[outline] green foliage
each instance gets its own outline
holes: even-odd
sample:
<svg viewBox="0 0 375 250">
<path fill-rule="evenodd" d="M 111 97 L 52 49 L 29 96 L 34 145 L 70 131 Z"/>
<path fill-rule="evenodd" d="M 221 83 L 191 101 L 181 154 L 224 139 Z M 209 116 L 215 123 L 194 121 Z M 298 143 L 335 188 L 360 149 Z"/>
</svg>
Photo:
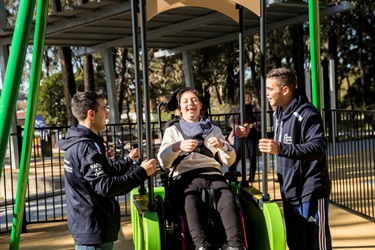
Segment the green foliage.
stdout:
<svg viewBox="0 0 375 250">
<path fill-rule="evenodd" d="M 365 109 L 375 109 L 375 102 L 373 97 L 375 93 L 375 58 L 374 54 L 375 48 L 374 37 L 375 31 L 374 10 L 374 0 L 353 0 L 354 10 L 324 17 L 321 20 L 321 48 L 322 58 L 334 58 L 337 66 L 336 74 L 337 80 L 337 88 L 340 108 Z M 211 96 L 211 112 L 224 113 L 234 105 L 238 105 L 239 95 L 239 76 L 238 41 L 228 43 L 191 51 L 195 86 L 200 92 Z M 296 25 L 275 30 L 267 30 L 265 58 L 267 67 L 266 72 L 271 68 L 283 66 L 300 67 L 307 70 L 310 62 L 309 39 L 309 27 L 307 22 L 300 25 L 303 51 L 299 56 L 302 61 L 295 61 L 296 46 L 293 32 Z M 154 50 L 150 49 L 148 53 L 149 63 L 149 94 L 151 111 L 155 111 L 158 103 L 165 101 L 175 89 L 185 85 L 182 58 L 181 54 L 159 58 L 154 58 Z M 253 92 L 255 101 L 260 101 L 260 48 L 259 35 L 245 37 L 245 59 L 244 66 L 247 71 L 251 73 L 251 77 L 246 79 L 245 88 Z M 123 104 L 125 112 L 135 112 L 134 67 L 130 48 L 124 48 L 130 52 L 123 55 L 130 57 L 126 59 L 125 81 L 119 83 L 125 86 L 118 95 L 124 96 Z M 55 97 L 59 91 L 63 93 L 61 81 L 54 75 L 43 80 L 44 90 L 40 93 L 47 92 L 41 100 L 46 102 Z M 100 53 L 93 55 L 96 91 L 106 92 L 103 61 Z M 54 104 L 64 103 L 64 94 L 58 96 L 56 101 L 39 107 L 45 112 L 66 116 L 64 108 L 60 110 L 53 110 Z M 61 69 L 57 66 L 55 52 L 51 51 L 44 56 L 51 57 L 49 73 Z M 78 91 L 83 91 L 83 77 L 81 69 L 77 67 L 76 80 Z M 17 1 L 5 1 L 8 15 L 13 13 L 18 5 Z M 63 9 L 80 4 L 77 0 L 62 1 Z M 117 80 L 121 77 L 118 59 L 123 59 L 116 55 L 116 71 Z M 51 119 L 45 118 L 48 124 L 55 124 L 59 121 L 64 122 L 62 118 Z M 333 3 L 333 0 L 325 0 L 320 3 Z M 170 119 L 170 113 L 165 113 L 166 118 Z M 55 81 L 58 86 L 49 86 Z"/>
<path fill-rule="evenodd" d="M 225 114 L 230 113 L 233 107 L 231 107 L 233 106 L 227 103 L 223 103 L 225 104 L 218 105 L 211 108 L 211 113 L 214 114 Z"/>
<path fill-rule="evenodd" d="M 51 76 L 44 79 L 41 84 L 39 92 L 38 103 L 38 108 L 37 112 L 46 122 L 47 126 L 54 126 L 58 124 L 62 124 L 63 125 L 67 124 L 67 115 L 65 99 L 64 94 L 64 90 L 62 82 L 62 73 L 56 73 Z"/>
<path fill-rule="evenodd" d="M 100 92 L 101 92 L 106 95 L 107 94 L 106 87 L 106 83 L 104 69 L 104 64 L 103 60 L 102 55 L 101 53 L 94 53 L 93 56 L 94 75 L 95 83 L 95 91 Z"/>
<path fill-rule="evenodd" d="M 78 68 L 78 69 L 75 75 L 75 79 L 76 87 L 78 92 L 83 92 L 84 90 L 84 79 L 83 72 L 81 68 Z"/>
<path fill-rule="evenodd" d="M 337 93 L 343 93 L 340 103 L 341 108 L 348 108 L 355 109 L 370 110 L 375 107 L 374 97 L 375 91 L 375 45 L 374 41 L 375 25 L 374 13 L 375 9 L 375 5 L 373 0 L 355 0 L 350 2 L 356 7 L 352 11 L 344 12 L 340 14 L 328 16 L 322 20 L 322 55 L 327 57 L 336 59 L 337 69 Z M 332 44 L 336 45 L 335 48 Z M 332 46 L 331 50 L 329 45 Z"/>
<path fill-rule="evenodd" d="M 159 58 L 155 58 L 153 55 L 154 51 L 152 49 L 149 54 L 149 84 L 150 98 L 155 100 L 159 97 L 164 97 L 168 98 L 172 94 L 174 90 L 185 85 L 184 81 L 183 68 L 182 60 L 181 55 L 176 55 L 165 57 Z"/>
</svg>

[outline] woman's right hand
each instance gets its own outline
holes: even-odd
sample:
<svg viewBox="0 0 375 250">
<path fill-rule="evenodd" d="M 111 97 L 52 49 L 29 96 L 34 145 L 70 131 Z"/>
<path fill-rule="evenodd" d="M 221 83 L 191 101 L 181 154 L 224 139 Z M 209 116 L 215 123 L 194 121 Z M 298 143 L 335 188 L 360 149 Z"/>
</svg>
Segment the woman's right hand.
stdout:
<svg viewBox="0 0 375 250">
<path fill-rule="evenodd" d="M 186 152 L 191 152 L 195 149 L 198 144 L 198 140 L 196 139 L 186 139 L 188 140 L 183 140 L 175 143 L 173 147 L 173 151 L 176 152 L 180 150 Z"/>
</svg>

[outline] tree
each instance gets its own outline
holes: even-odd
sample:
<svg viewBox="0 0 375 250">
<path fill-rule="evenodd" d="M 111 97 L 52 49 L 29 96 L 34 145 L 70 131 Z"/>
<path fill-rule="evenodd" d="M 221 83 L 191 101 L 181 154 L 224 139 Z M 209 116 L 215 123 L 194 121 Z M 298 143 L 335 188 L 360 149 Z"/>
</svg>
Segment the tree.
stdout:
<svg viewBox="0 0 375 250">
<path fill-rule="evenodd" d="M 321 48 L 322 60 L 326 58 L 334 59 L 336 63 L 336 71 L 338 100 L 338 107 L 342 108 L 363 109 L 371 109 L 375 108 L 375 103 L 372 97 L 375 93 L 375 81 L 374 77 L 375 63 L 373 35 L 375 30 L 374 5 L 373 0 L 354 0 L 350 2 L 356 7 L 353 11 L 328 16 L 321 19 Z M 222 105 L 228 104 L 232 105 L 239 92 L 239 82 L 238 41 L 227 43 L 197 50 L 191 52 L 193 64 L 195 86 L 201 93 L 215 95 L 215 101 Z M 299 88 L 304 89 L 304 70 L 308 69 L 310 60 L 309 55 L 309 49 L 308 22 L 294 26 L 287 27 L 277 30 L 269 30 L 266 37 L 266 71 L 272 67 L 287 66 L 294 67 L 297 71 Z M 92 88 L 92 80 L 84 80 L 84 76 L 94 75 L 96 91 L 105 91 L 104 76 L 97 73 L 103 69 L 103 63 L 99 54 L 92 56 L 92 68 L 88 74 L 83 73 L 91 66 L 85 66 L 86 59 L 78 59 L 82 67 L 76 72 L 76 88 L 72 82 L 73 68 L 69 66 L 68 61 L 76 60 L 70 51 L 60 53 L 62 59 L 61 66 L 57 63 L 57 47 L 48 47 L 45 56 L 45 76 L 51 75 L 57 70 L 65 72 L 64 83 L 68 97 L 73 94 L 73 90 L 77 89 L 81 91 Z M 155 108 L 158 103 L 169 97 L 173 90 L 184 84 L 181 55 L 159 58 L 154 58 L 152 48 L 148 51 L 149 65 L 149 88 L 151 109 Z M 117 98 L 120 111 L 128 112 L 135 111 L 134 74 L 132 48 L 115 48 L 115 70 L 117 89 Z M 260 54 L 259 35 L 245 37 L 245 65 L 246 72 L 251 72 L 251 77 L 246 79 L 245 88 L 250 89 L 259 99 L 260 85 Z M 87 2 L 87 0 L 68 0 L 61 2 L 55 0 L 53 4 L 60 3 L 60 10 Z M 15 15 L 17 7 L 17 1 L 6 1 L 6 14 Z M 328 78 L 327 70 L 324 69 L 324 87 L 328 86 L 326 82 Z M 91 83 L 81 90 L 80 82 Z M 324 0 L 320 3 L 333 3 L 333 0 Z M 8 17 L 8 22 L 14 20 Z"/>
<path fill-rule="evenodd" d="M 64 96 L 64 91 L 62 81 L 62 73 L 56 73 L 51 76 L 44 79 L 41 84 L 39 92 L 38 105 L 37 113 L 46 121 L 47 126 L 55 126 L 59 124 L 67 124 L 67 117 L 66 102 Z"/>
<path fill-rule="evenodd" d="M 375 71 L 375 45 L 374 40 L 375 24 L 374 17 L 375 5 L 372 0 L 351 1 L 355 8 L 352 11 L 326 17 L 322 22 L 322 41 L 326 41 L 322 45 L 322 54 L 327 57 L 334 59 L 337 66 L 337 90 L 339 98 L 339 107 L 343 108 L 360 109 L 366 110 L 375 108 L 375 103 L 373 97 L 375 93 L 375 77 L 373 72 Z"/>
<path fill-rule="evenodd" d="M 83 61 L 84 83 L 84 90 L 87 92 L 95 91 L 94 71 L 93 62 L 93 56 L 91 55 L 86 55 L 84 56 L 83 57 Z M 90 1 L 86 0 L 81 0 L 81 4 L 87 3 Z"/>
<path fill-rule="evenodd" d="M 71 108 L 71 100 L 73 96 L 76 92 L 76 87 L 73 70 L 72 61 L 72 52 L 70 47 L 58 47 L 58 53 L 61 65 L 62 79 L 67 112 L 68 121 L 68 125 L 72 125 L 77 124 L 77 121 L 73 115 Z M 51 7 L 54 12 L 58 12 L 62 10 L 61 4 L 60 0 L 51 1 Z"/>
</svg>

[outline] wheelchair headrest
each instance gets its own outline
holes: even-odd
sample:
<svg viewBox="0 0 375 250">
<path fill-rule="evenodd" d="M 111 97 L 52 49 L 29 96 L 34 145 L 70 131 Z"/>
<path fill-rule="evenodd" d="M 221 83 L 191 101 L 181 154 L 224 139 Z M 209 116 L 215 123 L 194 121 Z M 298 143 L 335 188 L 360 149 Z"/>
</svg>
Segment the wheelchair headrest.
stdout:
<svg viewBox="0 0 375 250">
<path fill-rule="evenodd" d="M 181 87 L 177 89 L 176 89 L 169 98 L 166 102 L 166 106 L 169 112 L 176 110 L 178 108 L 178 104 L 177 95 L 180 91 L 186 88 L 187 87 Z M 202 103 L 202 107 L 201 111 L 204 111 L 208 109 L 208 103 L 207 98 L 200 96 Z"/>
<path fill-rule="evenodd" d="M 168 110 L 169 111 L 173 111 L 177 109 L 178 107 L 178 103 L 177 96 L 178 92 L 183 88 L 181 87 L 177 89 L 176 89 L 169 98 L 166 102 L 166 106 Z"/>
</svg>

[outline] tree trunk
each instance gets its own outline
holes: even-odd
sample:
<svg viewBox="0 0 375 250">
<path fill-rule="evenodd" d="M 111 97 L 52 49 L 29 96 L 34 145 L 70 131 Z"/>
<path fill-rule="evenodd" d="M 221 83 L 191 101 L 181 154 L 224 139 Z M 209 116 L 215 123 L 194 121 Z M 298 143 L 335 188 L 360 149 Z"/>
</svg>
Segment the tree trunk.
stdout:
<svg viewBox="0 0 375 250">
<path fill-rule="evenodd" d="M 271 59 L 271 65 L 274 65 L 275 68 L 279 68 L 282 67 L 282 59 L 281 52 L 283 48 L 282 46 L 283 45 L 278 42 L 274 42 L 272 48 L 273 46 L 273 53 Z M 283 30 L 278 30 L 276 29 L 272 31 L 272 35 L 271 36 L 275 39 L 282 37 L 283 37 Z"/>
<path fill-rule="evenodd" d="M 93 66 L 93 59 L 92 55 L 85 55 L 83 59 L 84 63 L 83 64 L 84 85 L 84 91 L 88 92 L 95 91 L 94 69 Z"/>
<path fill-rule="evenodd" d="M 118 108 L 120 116 L 121 116 L 123 109 L 124 96 L 126 96 L 124 94 L 125 74 L 127 68 L 126 65 L 126 61 L 128 54 L 128 49 L 122 49 L 121 57 L 121 61 L 120 70 L 117 83 L 117 98 Z"/>
<path fill-rule="evenodd" d="M 71 61 L 71 49 L 68 47 L 60 47 L 58 48 L 59 54 L 58 52 L 62 70 L 62 80 L 64 88 L 64 93 L 66 102 L 67 110 L 68 121 L 68 125 L 74 125 L 78 123 L 73 115 L 71 108 L 71 100 L 73 96 L 76 92 L 76 86 L 75 81 L 72 64 Z"/>
<path fill-rule="evenodd" d="M 255 37 L 253 36 L 252 35 L 249 39 L 249 46 L 248 44 L 249 50 L 248 48 L 249 56 L 249 62 L 248 64 L 250 68 L 251 74 L 251 83 L 252 83 L 251 87 L 253 90 L 252 89 L 252 94 L 255 95 L 257 100 L 260 101 L 260 89 L 261 89 L 259 77 L 258 79 L 256 69 L 255 54 L 254 47 L 255 47 L 254 43 Z"/>
<path fill-rule="evenodd" d="M 94 68 L 93 70 L 93 59 L 92 55 L 87 55 L 83 57 L 83 65 L 84 85 L 84 91 L 88 92 L 95 91 Z M 88 0 L 81 0 L 81 4 L 89 3 L 88 2 Z"/>
<path fill-rule="evenodd" d="M 48 55 L 48 49 L 46 49 L 43 51 L 44 57 L 43 55 L 43 60 L 46 70 L 46 77 L 47 77 L 51 76 L 49 74 L 50 68 L 49 70 L 50 63 L 50 59 Z"/>
<path fill-rule="evenodd" d="M 234 73 L 234 68 L 232 60 L 228 60 L 227 69 L 227 75 L 226 84 L 228 92 L 228 97 L 230 101 L 231 104 L 235 103 L 234 102 L 236 92 L 235 91 L 236 88 L 235 87 Z"/>
<path fill-rule="evenodd" d="M 359 44 L 358 49 L 358 66 L 360 74 L 360 82 L 359 80 L 360 85 L 358 90 L 360 98 L 360 103 L 362 110 L 366 110 L 366 106 L 367 106 L 366 102 L 366 98 L 367 94 L 365 80 L 365 70 L 366 66 L 365 65 L 363 56 L 364 56 L 362 51 L 363 41 L 362 30 L 359 30 L 358 37 Z"/>
<path fill-rule="evenodd" d="M 64 92 L 66 103 L 67 110 L 68 126 L 77 124 L 77 121 L 73 115 L 71 108 L 71 100 L 73 96 L 76 92 L 76 87 L 72 64 L 71 59 L 72 61 L 72 52 L 70 47 L 59 47 L 58 50 L 59 58 L 61 66 L 62 74 L 62 81 L 64 88 Z M 53 12 L 58 12 L 62 10 L 60 0 L 51 1 L 51 7 Z"/>
<path fill-rule="evenodd" d="M 293 47 L 292 51 L 293 55 L 294 68 L 296 72 L 297 78 L 297 84 L 299 89 L 304 92 L 306 91 L 305 86 L 304 65 L 304 43 L 303 32 L 303 28 L 302 23 L 298 25 L 292 26 Z"/>
</svg>

